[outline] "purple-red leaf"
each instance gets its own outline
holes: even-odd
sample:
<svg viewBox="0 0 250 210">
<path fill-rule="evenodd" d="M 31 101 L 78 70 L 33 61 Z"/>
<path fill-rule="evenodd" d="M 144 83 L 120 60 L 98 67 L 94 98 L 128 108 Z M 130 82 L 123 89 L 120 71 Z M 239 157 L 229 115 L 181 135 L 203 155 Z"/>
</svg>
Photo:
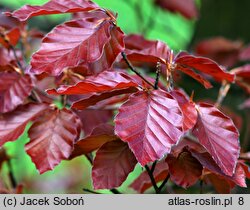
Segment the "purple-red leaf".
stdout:
<svg viewBox="0 0 250 210">
<path fill-rule="evenodd" d="M 148 174 L 147 171 L 144 171 L 135 179 L 129 187 L 140 193 L 144 193 L 145 191 L 151 187 L 152 187 L 152 183 Z M 157 183 L 164 180 L 167 177 L 168 173 L 168 166 L 166 162 L 164 161 L 158 162 L 154 170 L 153 175 L 156 183 Z"/>
<path fill-rule="evenodd" d="M 41 115 L 44 111 L 48 109 L 48 105 L 46 104 L 26 104 L 28 105 L 19 106 L 17 109 L 10 113 L 7 113 L 0 115 L 0 146 L 1 146 L 6 142 L 15 140 L 23 133 L 28 122 L 34 120 L 37 116 Z"/>
<path fill-rule="evenodd" d="M 234 80 L 234 75 L 225 71 L 219 65 L 213 61 L 207 58 L 202 57 L 198 57 L 190 55 L 185 55 L 183 56 L 177 57 L 175 60 L 175 64 L 177 65 L 176 69 L 180 69 L 182 72 L 182 69 L 187 69 L 192 70 L 199 71 L 203 73 L 207 74 L 211 76 L 217 80 L 220 81 L 227 80 L 225 81 L 233 82 Z"/>
<path fill-rule="evenodd" d="M 113 56 L 107 58 L 106 65 L 98 72 L 105 70 L 109 67 L 110 68 L 118 53 L 123 50 L 123 35 L 119 28 L 114 25 L 112 21 L 107 19 L 102 21 L 92 22 L 92 18 L 87 18 L 83 19 L 80 19 L 67 22 L 54 28 L 43 40 L 40 49 L 32 56 L 31 63 L 32 68 L 31 71 L 35 73 L 41 73 L 46 72 L 53 75 L 58 75 L 63 72 L 64 69 L 68 67 L 75 67 L 80 65 L 87 66 L 87 67 L 102 58 L 103 55 L 113 54 Z M 108 52 L 109 48 L 113 48 L 114 52 Z M 112 40 L 117 38 L 118 40 L 114 44 Z M 93 65 L 93 70 L 95 73 L 95 65 Z"/>
<path fill-rule="evenodd" d="M 198 11 L 195 4 L 195 0 L 184 0 L 186 1 L 180 0 L 157 0 L 154 2 L 162 8 L 167 10 L 171 12 L 178 13 L 179 13 L 186 18 L 189 19 L 197 18 L 198 16 Z"/>
<path fill-rule="evenodd" d="M 139 85 L 138 84 L 134 82 L 132 78 L 128 75 L 124 73 L 112 71 L 105 71 L 95 76 L 93 76 L 89 77 L 82 82 L 80 82 L 73 86 L 62 86 L 56 90 L 52 89 L 47 91 L 49 94 L 64 95 L 80 94 L 99 93 L 106 92 L 123 89 L 132 87 L 136 87 Z"/>
<path fill-rule="evenodd" d="M 236 68 L 230 71 L 236 75 L 236 79 L 235 80 L 236 84 L 240 86 L 245 89 L 249 94 L 250 92 L 250 64 L 246 64 L 246 65 Z"/>
<path fill-rule="evenodd" d="M 93 130 L 89 135 L 82 139 L 78 141 L 77 142 L 74 146 L 74 149 L 70 157 L 70 159 L 72 159 L 78 156 L 82 155 L 87 154 L 96 150 L 101 147 L 101 146 L 107 142 L 116 140 L 119 138 L 118 137 L 114 135 L 114 130 L 113 126 L 106 124 L 102 124 L 100 125 L 99 125 L 95 128 Z"/>
<path fill-rule="evenodd" d="M 214 37 L 200 42 L 196 45 L 195 50 L 198 55 L 207 57 L 217 62 L 221 65 L 228 67 L 235 65 L 239 58 L 238 57 L 243 44 L 241 41 L 233 41 L 226 39 L 223 37 Z"/>
<path fill-rule="evenodd" d="M 169 60 L 170 52 L 170 48 L 164 43 L 160 41 L 150 40 L 146 40 L 143 36 L 134 34 L 126 36 L 124 42 L 125 42 L 126 52 L 128 59 L 132 62 L 138 62 L 155 63 L 159 61 L 165 63 L 165 61 Z"/>
<path fill-rule="evenodd" d="M 101 125 L 102 124 L 108 123 L 111 119 L 112 120 L 113 115 L 113 111 L 111 110 L 92 109 L 84 109 L 86 110 L 78 111 L 76 113 L 79 117 L 81 120 L 82 126 L 85 136 L 90 135 L 94 128 Z"/>
<path fill-rule="evenodd" d="M 96 104 L 101 101 L 111 97 L 123 94 L 131 93 L 136 92 L 139 90 L 135 87 L 129 87 L 129 88 L 117 90 L 112 91 L 108 92 L 99 93 L 91 95 L 91 96 L 73 103 L 72 108 L 74 108 L 80 110 L 86 109 L 88 107 Z"/>
<path fill-rule="evenodd" d="M 34 163 L 41 174 L 47 171 L 52 169 L 62 161 L 60 160 L 68 159 L 73 149 L 74 142 L 78 136 L 77 121 L 76 115 L 70 111 L 66 109 L 59 110 L 57 109 L 51 109 L 44 113 L 44 115 L 36 120 L 29 130 L 28 134 L 30 138 L 30 142 L 26 144 L 25 148 L 27 153 L 31 158 Z"/>
<path fill-rule="evenodd" d="M 99 8 L 98 5 L 97 5 L 92 2 L 88 0 L 51 0 L 45 4 L 41 6 L 36 6 L 26 5 L 17 10 L 12 13 L 6 11 L 6 15 L 14 17 L 20 20 L 21 21 L 25 21 L 31 18 L 32 17 L 43 15 L 58 14 L 67 13 L 84 12 L 97 9 Z"/>
<path fill-rule="evenodd" d="M 19 105 L 23 103 L 25 99 L 29 96 L 33 87 L 32 81 L 29 75 L 21 75 L 15 72 L 0 72 L 0 113 L 3 113 L 8 112 L 13 110 Z"/>
<path fill-rule="evenodd" d="M 182 111 L 183 115 L 183 130 L 186 131 L 193 128 L 193 127 L 196 123 L 197 119 L 197 112 L 195 108 L 195 104 L 186 97 L 181 91 L 177 90 L 173 90 L 171 93 L 171 95 L 175 98 L 179 105 Z"/>
<path fill-rule="evenodd" d="M 193 157 L 189 151 L 184 151 L 180 153 L 178 157 L 176 157 L 172 155 L 171 154 L 167 156 L 166 161 L 168 164 L 169 169 L 170 179 L 178 185 L 179 185 L 185 188 L 189 187 L 195 184 L 202 174 L 202 170 L 203 168 L 199 161 L 195 158 Z"/>
<path fill-rule="evenodd" d="M 105 144 L 97 151 L 92 170 L 92 177 L 93 181 L 94 189 L 111 189 L 120 186 L 126 179 L 128 175 L 134 168 L 137 162 L 135 157 L 129 148 L 127 144 L 119 140 L 117 141 L 112 141 Z"/>
<path fill-rule="evenodd" d="M 234 124 L 230 118 L 226 116 L 216 108 L 214 106 L 204 103 L 200 103 L 197 108 L 198 112 L 198 119 L 196 124 L 193 130 L 193 134 L 197 137 L 199 141 L 206 149 L 210 153 L 212 157 L 224 173 L 229 176 L 233 175 L 239 155 L 240 146 L 239 145 L 239 134 L 237 129 Z"/>
<path fill-rule="evenodd" d="M 132 95 L 130 97 L 119 109 L 119 113 L 115 118 L 115 132 L 121 139 L 129 144 L 129 146 L 135 155 L 139 163 L 143 166 L 150 162 L 152 162 L 161 158 L 170 151 L 172 145 L 176 144 L 183 133 L 182 129 L 183 119 L 181 111 L 176 100 L 168 93 L 161 90 L 155 90 L 151 92 L 139 92 Z"/>
</svg>

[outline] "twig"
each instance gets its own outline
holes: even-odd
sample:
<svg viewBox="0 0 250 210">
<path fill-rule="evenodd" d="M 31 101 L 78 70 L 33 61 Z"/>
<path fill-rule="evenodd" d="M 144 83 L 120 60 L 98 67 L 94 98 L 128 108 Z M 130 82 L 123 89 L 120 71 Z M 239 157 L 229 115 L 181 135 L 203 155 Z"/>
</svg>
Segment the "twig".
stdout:
<svg viewBox="0 0 250 210">
<path fill-rule="evenodd" d="M 22 71 L 23 72 L 24 72 L 24 68 L 23 68 L 21 63 L 18 58 L 15 48 L 9 43 L 10 47 L 10 49 L 11 49 L 13 53 L 18 66 Z"/>
<path fill-rule="evenodd" d="M 151 172 L 153 175 L 157 162 L 158 161 L 153 161 L 155 162 L 153 163 L 151 168 Z"/>
<path fill-rule="evenodd" d="M 155 180 L 153 174 L 151 172 L 150 168 L 146 165 L 145 164 L 145 168 L 150 178 L 152 184 L 157 195 L 158 193 L 159 195 L 159 191 L 160 192 Z"/>
<path fill-rule="evenodd" d="M 83 188 L 83 191 L 95 194 L 103 194 L 89 189 Z"/>
<path fill-rule="evenodd" d="M 231 86 L 230 84 L 225 81 L 224 80 L 220 88 L 216 103 L 215 104 L 215 105 L 218 109 L 221 105 L 229 90 Z"/>
<path fill-rule="evenodd" d="M 200 180 L 200 194 L 203 194 L 203 184 L 204 184 L 203 180 Z"/>
<path fill-rule="evenodd" d="M 130 69 L 143 80 L 148 84 L 154 88 L 155 86 L 145 78 L 143 77 L 141 73 L 136 70 L 132 65 L 127 58 L 126 54 L 124 53 L 126 52 L 123 52 L 121 53 L 123 58 Z"/>
<path fill-rule="evenodd" d="M 154 85 L 154 89 L 158 89 L 159 78 L 160 76 L 161 67 L 161 63 L 159 62 L 157 62 L 156 71 L 156 77 Z"/>
<path fill-rule="evenodd" d="M 167 176 L 162 183 L 159 188 L 159 194 L 163 188 L 168 181 L 170 177 L 170 176 L 169 172 Z"/>
</svg>

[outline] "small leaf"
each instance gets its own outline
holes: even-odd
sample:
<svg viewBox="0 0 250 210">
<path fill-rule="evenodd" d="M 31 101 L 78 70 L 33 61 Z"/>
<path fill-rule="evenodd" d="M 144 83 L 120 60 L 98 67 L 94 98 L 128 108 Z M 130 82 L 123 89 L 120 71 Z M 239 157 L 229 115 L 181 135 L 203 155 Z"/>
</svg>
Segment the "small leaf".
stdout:
<svg viewBox="0 0 250 210">
<path fill-rule="evenodd" d="M 119 52 L 123 51 L 123 45 L 122 32 L 114 25 L 112 21 L 108 19 L 96 22 L 92 22 L 92 18 L 85 18 L 83 19 L 73 20 L 57 26 L 43 39 L 40 49 L 32 56 L 31 63 L 31 71 L 38 74 L 41 73 L 46 72 L 55 76 L 63 72 L 64 68 L 69 67 L 75 67 L 80 65 L 87 66 L 87 67 L 100 59 L 105 55 L 109 55 L 107 51 L 110 47 L 111 44 L 115 44 L 111 48 L 115 50 L 111 53 L 113 55 L 107 59 L 106 64 L 99 72 L 111 67 L 111 66 Z M 119 41 L 114 43 L 111 41 L 117 38 Z M 104 47 L 109 45 L 108 49 Z M 120 32 L 115 32 L 117 30 Z"/>
<path fill-rule="evenodd" d="M 198 57 L 190 55 L 186 55 L 178 57 L 175 60 L 175 64 L 178 66 L 174 69 L 178 69 L 181 71 L 184 71 L 184 73 L 187 73 L 183 70 L 187 70 L 198 71 L 207 74 L 211 76 L 218 81 L 222 81 L 225 80 L 229 82 L 233 82 L 234 80 L 234 75 L 225 71 L 219 65 L 213 61 L 207 58 L 202 57 Z M 191 76 L 191 71 L 189 75 Z"/>
<path fill-rule="evenodd" d="M 43 113 L 48 109 L 48 105 L 46 104 L 35 104 L 32 103 L 28 104 L 17 107 L 18 108 L 10 113 L 7 113 L 0 115 L 0 146 L 1 146 L 6 142 L 13 141 L 15 140 L 23 133 L 28 122 L 33 120 L 37 117 Z"/>
<path fill-rule="evenodd" d="M 126 53 L 127 57 L 132 63 L 136 62 L 145 63 L 156 63 L 160 61 L 165 64 L 165 62 L 169 60 L 170 52 L 171 52 L 169 47 L 164 43 L 160 41 L 150 40 L 146 40 L 143 36 L 134 34 L 125 37 L 125 41 Z"/>
<path fill-rule="evenodd" d="M 193 128 L 196 123 L 198 115 L 196 110 L 195 108 L 195 104 L 186 97 L 181 91 L 177 90 L 173 90 L 172 92 L 171 90 L 171 95 L 175 98 L 179 105 L 182 111 L 184 120 L 183 121 L 183 131 L 186 131 Z"/>
<path fill-rule="evenodd" d="M 236 75 L 236 79 L 235 80 L 236 84 L 240 86 L 249 93 L 250 93 L 250 64 L 245 64 L 247 65 L 244 65 L 240 67 L 236 68 L 230 71 Z"/>
<path fill-rule="evenodd" d="M 36 6 L 26 5 L 17 10 L 11 13 L 9 12 L 4 13 L 6 14 L 6 15 L 14 17 L 21 21 L 26 21 L 32 17 L 43 15 L 58 14 L 67 13 L 84 12 L 100 8 L 98 7 L 99 6 L 88 0 L 51 0 L 45 4 L 41 6 Z"/>
<path fill-rule="evenodd" d="M 169 169 L 170 179 L 178 185 L 183 186 L 181 187 L 187 188 L 195 184 L 198 180 L 202 174 L 202 170 L 203 168 L 199 161 L 195 158 L 192 156 L 190 152 L 183 150 L 185 151 L 181 152 L 177 158 L 172 155 L 171 154 L 167 156 L 166 161 L 168 165 Z"/>
<path fill-rule="evenodd" d="M 133 189 L 139 193 L 143 193 L 152 186 L 152 183 L 148 174 L 147 171 L 143 171 L 132 183 L 129 187 Z M 158 162 L 154 170 L 153 175 L 156 182 L 157 183 L 162 181 L 167 177 L 168 173 L 168 166 L 166 162 L 164 161 Z"/>
<path fill-rule="evenodd" d="M 15 72 L 0 72 L 0 113 L 5 113 L 13 110 L 19 105 L 23 103 L 25 99 L 29 96 L 32 90 L 33 86 L 31 78 L 29 75 L 23 75 L 23 76 Z"/>
<path fill-rule="evenodd" d="M 135 155 L 139 163 L 143 166 L 150 162 L 152 162 L 161 158 L 170 151 L 172 145 L 176 144 L 183 133 L 182 130 L 183 119 L 181 111 L 175 99 L 168 93 L 161 90 L 155 90 L 151 92 L 139 92 L 132 95 L 130 97 L 119 109 L 119 113 L 115 118 L 115 132 L 121 139 L 129 144 L 129 146 Z"/>
<path fill-rule="evenodd" d="M 113 115 L 113 111 L 111 110 L 93 109 L 87 109 L 79 111 L 77 109 L 76 113 L 81 120 L 82 126 L 85 136 L 90 135 L 94 128 L 103 124 L 107 123 L 111 120 L 112 120 Z"/>
<path fill-rule="evenodd" d="M 53 90 L 49 90 L 46 92 L 50 94 L 61 95 L 67 95 L 80 94 L 99 93 L 117 90 L 133 87 L 137 87 L 139 85 L 138 84 L 134 82 L 132 78 L 128 75 L 124 73 L 112 71 L 105 71 L 95 76 L 93 76 L 89 77 L 82 82 L 77 83 L 76 85 L 70 86 L 62 86 L 56 90 L 52 89 Z"/>
<path fill-rule="evenodd" d="M 97 151 L 92 170 L 92 177 L 93 181 L 94 189 L 111 189 L 120 186 L 126 179 L 128 175 L 134 168 L 137 162 L 133 154 L 130 150 L 127 144 L 121 141 L 112 141 L 105 144 Z"/>
<path fill-rule="evenodd" d="M 178 13 L 179 13 L 186 18 L 189 19 L 197 18 L 198 16 L 198 11 L 195 4 L 195 0 L 187 0 L 184 2 L 181 0 L 157 0 L 154 2 L 162 8 L 167 10 L 171 12 Z"/>
<path fill-rule="evenodd" d="M 198 119 L 196 124 L 193 130 L 193 134 L 197 137 L 199 141 L 206 149 L 211 155 L 215 161 L 224 173 L 229 176 L 233 175 L 239 155 L 240 146 L 239 145 L 239 134 L 237 129 L 230 118 L 226 116 L 216 108 L 211 105 L 204 103 L 200 103 L 197 108 L 198 112 Z"/>
<path fill-rule="evenodd" d="M 73 103 L 72 108 L 74 108 L 80 110 L 86 109 L 88 107 L 96 104 L 101 101 L 118 95 L 130 93 L 136 92 L 139 90 L 135 87 L 129 87 L 129 88 L 117 90 L 112 91 L 108 92 L 99 93 L 91 95 L 91 96 Z"/>
<path fill-rule="evenodd" d="M 20 33 L 20 29 L 18 28 L 14 28 L 9 31 L 8 31 L 2 35 L 0 32 L 0 44 L 1 44 L 8 49 L 11 47 L 9 46 L 16 46 L 19 40 L 21 34 Z"/>
<path fill-rule="evenodd" d="M 77 142 L 74 146 L 74 149 L 70 157 L 70 159 L 72 159 L 78 156 L 90 153 L 100 148 L 101 146 L 110 141 L 113 141 L 118 139 L 118 137 L 114 135 L 114 130 L 113 126 L 106 124 L 101 124 L 94 128 L 92 132 L 89 135 L 82 139 L 78 141 Z"/>
<path fill-rule="evenodd" d="M 76 115 L 70 111 L 64 108 L 63 110 L 52 109 L 48 111 L 41 117 L 37 119 L 31 127 L 28 132 L 30 138 L 30 142 L 25 145 L 26 152 L 31 158 L 34 163 L 41 174 L 49 170 L 51 170 L 63 160 L 68 159 L 73 149 L 74 142 L 78 135 L 77 131 L 78 131 L 76 123 Z"/>
<path fill-rule="evenodd" d="M 208 39 L 200 42 L 196 45 L 195 50 L 198 55 L 201 56 L 207 57 L 217 62 L 221 65 L 228 67 L 234 66 L 237 62 L 239 58 L 239 53 L 243 45 L 244 44 L 240 41 L 232 41 L 227 39 L 223 37 L 215 37 Z"/>
</svg>

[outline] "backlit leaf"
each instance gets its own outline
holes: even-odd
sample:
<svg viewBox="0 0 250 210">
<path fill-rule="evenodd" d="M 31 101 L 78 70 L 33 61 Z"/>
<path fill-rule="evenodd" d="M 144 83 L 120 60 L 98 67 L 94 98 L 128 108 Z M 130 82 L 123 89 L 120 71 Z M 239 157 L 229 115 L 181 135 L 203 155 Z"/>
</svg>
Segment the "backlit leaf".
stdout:
<svg viewBox="0 0 250 210">
<path fill-rule="evenodd" d="M 23 103 L 25 99 L 29 96 L 32 90 L 33 86 L 31 78 L 29 75 L 21 75 L 15 72 L 0 72 L 0 113 L 3 113 L 8 112 L 13 110 L 19 105 Z"/>
<path fill-rule="evenodd" d="M 46 104 L 36 104 L 30 103 L 30 104 L 19 106 L 17 109 L 10 113 L 7 113 L 0 115 L 0 146 L 1 146 L 6 142 L 13 141 L 15 140 L 23 133 L 28 122 L 34 120 L 37 116 L 41 115 L 44 111 L 48 109 L 48 105 Z"/>
<path fill-rule="evenodd" d="M 41 117 L 37 119 L 31 127 L 28 132 L 30 138 L 30 142 L 25 145 L 26 152 L 30 156 L 36 167 L 41 174 L 49 170 L 51 170 L 63 160 L 68 159 L 73 149 L 74 142 L 78 135 L 77 131 L 78 133 L 76 122 L 76 115 L 70 111 L 64 108 L 63 110 L 53 109 L 49 110 Z"/>
<path fill-rule="evenodd" d="M 112 21 L 107 19 L 102 21 L 93 22 L 91 18 L 87 18 L 83 19 L 80 19 L 67 22 L 61 25 L 56 26 L 43 40 L 40 49 L 32 56 L 31 63 L 32 68 L 31 71 L 35 73 L 41 73 L 46 72 L 53 75 L 58 75 L 63 72 L 64 68 L 69 67 L 75 67 L 80 65 L 87 66 L 91 65 L 94 62 L 98 61 L 103 54 L 109 53 L 105 47 L 114 44 L 114 55 L 117 55 L 123 48 L 122 33 L 119 28 L 114 25 Z M 110 68 L 116 57 L 117 56 L 107 57 L 106 66 L 101 69 L 103 71 L 107 69 L 106 67 Z M 119 42 L 112 43 L 115 38 L 119 39 Z M 119 38 L 115 36 L 119 34 Z"/>
<path fill-rule="evenodd" d="M 182 130 L 183 119 L 181 111 L 175 99 L 168 93 L 161 90 L 155 90 L 151 92 L 139 92 L 132 95 L 130 97 L 119 109 L 119 113 L 115 118 L 115 132 L 121 139 L 129 144 L 129 146 L 135 155 L 139 163 L 144 166 L 146 163 L 152 162 L 161 158 L 170 151 L 172 145 L 176 144 L 183 133 Z"/>
<path fill-rule="evenodd" d="M 93 10 L 99 8 L 98 5 L 97 5 L 92 2 L 88 0 L 51 0 L 45 4 L 41 6 L 36 6 L 26 5 L 15 11 L 11 13 L 6 11 L 6 15 L 14 17 L 20 20 L 21 21 L 25 21 L 35 16 L 46 15 L 55 14 L 70 13 L 81 12 Z"/>
<path fill-rule="evenodd" d="M 204 103 L 200 103 L 197 108 L 198 112 L 198 119 L 196 124 L 193 130 L 193 134 L 197 137 L 199 141 L 206 149 L 210 153 L 212 157 L 224 173 L 229 176 L 232 176 L 234 172 L 239 154 L 240 147 L 239 144 L 239 134 L 237 129 L 230 118 L 226 116 L 216 108 L 214 106 Z"/>
</svg>

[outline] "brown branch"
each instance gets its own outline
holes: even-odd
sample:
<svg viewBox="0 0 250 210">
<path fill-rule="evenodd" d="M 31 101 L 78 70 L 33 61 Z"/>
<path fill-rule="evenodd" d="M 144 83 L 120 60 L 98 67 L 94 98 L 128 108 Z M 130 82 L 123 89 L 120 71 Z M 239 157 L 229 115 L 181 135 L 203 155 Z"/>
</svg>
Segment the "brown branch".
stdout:
<svg viewBox="0 0 250 210">
<path fill-rule="evenodd" d="M 150 168 L 146 165 L 145 164 L 145 168 L 150 178 L 152 184 L 156 193 L 157 194 L 161 193 L 160 192 L 158 187 L 154 178 L 153 173 L 152 174 Z"/>
<path fill-rule="evenodd" d="M 126 56 L 125 52 L 123 52 L 121 53 L 124 60 L 128 66 L 131 70 L 132 71 L 137 75 L 148 84 L 152 87 L 154 88 L 155 87 L 154 84 L 153 84 L 145 78 L 144 78 L 142 74 L 135 69 L 127 58 L 127 54 Z"/>
<path fill-rule="evenodd" d="M 230 84 L 225 81 L 223 81 L 218 94 L 217 100 L 215 104 L 215 105 L 218 109 L 220 107 L 228 92 L 231 86 L 231 84 Z"/>
<path fill-rule="evenodd" d="M 157 62 L 156 71 L 156 77 L 154 85 L 154 89 L 158 89 L 159 77 L 160 77 L 161 67 L 161 63 L 159 62 Z"/>
<path fill-rule="evenodd" d="M 161 191 L 168 181 L 170 177 L 170 176 L 169 172 L 167 176 L 162 183 L 159 188 L 159 194 Z"/>
</svg>

